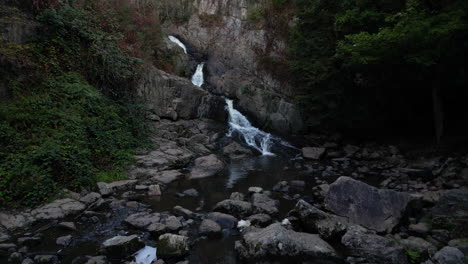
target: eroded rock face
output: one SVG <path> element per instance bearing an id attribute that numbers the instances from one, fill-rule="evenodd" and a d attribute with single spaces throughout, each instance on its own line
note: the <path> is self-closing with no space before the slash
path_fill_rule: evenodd
<path id="1" fill-rule="evenodd" d="M 410 200 L 409 194 L 383 189 L 379 189 L 348 177 L 342 176 L 329 186 L 325 199 L 326 205 L 329 210 L 338 215 L 347 217 L 349 221 L 380 232 L 385 231 L 391 231 L 398 223 Z"/>
<path id="2" fill-rule="evenodd" d="M 395 264 L 393 263 L 405 264 L 409 263 L 406 255 L 404 249 L 393 240 L 374 234 L 376 233 L 357 225 L 355 226 L 351 226 L 341 240 L 342 244 L 346 246 L 350 252 L 351 255 L 356 258 L 361 258 L 365 260 L 365 263 L 378 264 Z"/>
<path id="3" fill-rule="evenodd" d="M 207 82 L 213 85 L 217 91 L 231 98 L 239 99 L 239 107 L 261 126 L 269 122 L 274 130 L 284 133 L 297 132 L 303 128 L 303 122 L 298 107 L 292 103 L 292 87 L 285 81 L 280 81 L 276 79 L 268 72 L 264 70 L 259 70 L 261 62 L 259 58 L 271 56 L 277 60 L 283 60 L 280 54 L 284 54 L 286 50 L 286 41 L 276 37 L 272 45 L 269 44 L 269 36 L 270 32 L 252 25 L 247 21 L 247 13 L 248 9 L 262 8 L 266 4 L 262 1 L 246 1 L 240 0 L 230 1 L 208 0 L 195 1 L 181 1 L 179 5 L 184 5 L 183 10 L 189 10 L 190 16 L 188 22 L 176 24 L 167 23 L 163 25 L 165 31 L 181 37 L 184 42 L 198 51 L 206 55 Z"/>
<path id="4" fill-rule="evenodd" d="M 307 258 L 316 260 L 317 259 L 333 259 L 337 256 L 335 251 L 328 243 L 324 241 L 317 235 L 292 231 L 285 228 L 279 222 L 262 229 L 256 229 L 243 234 L 242 239 L 236 242 L 235 248 L 239 256 L 244 259 L 253 259 L 257 260 L 261 259 L 270 258 L 277 260 L 277 258 L 288 257 Z"/>
<path id="5" fill-rule="evenodd" d="M 224 121 L 226 116 L 224 109 L 224 102 L 222 98 L 210 94 L 206 91 L 192 84 L 188 79 L 169 74 L 159 70 L 148 64 L 145 71 L 144 71 L 140 80 L 136 87 L 136 90 L 139 96 L 145 103 L 147 109 L 160 117 L 166 118 L 174 120 L 181 119 L 191 119 L 205 117 L 220 121 Z"/>

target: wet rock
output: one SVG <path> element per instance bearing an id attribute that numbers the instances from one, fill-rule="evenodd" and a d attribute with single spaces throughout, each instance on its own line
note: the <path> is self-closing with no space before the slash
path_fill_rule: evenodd
<path id="1" fill-rule="evenodd" d="M 425 235 L 426 234 L 430 231 L 430 227 L 427 223 L 421 222 L 420 222 L 416 224 L 410 224 L 408 228 L 410 232 L 417 234 Z"/>
<path id="2" fill-rule="evenodd" d="M 211 155 L 206 156 L 195 159 L 194 163 L 194 167 L 191 171 L 189 177 L 191 179 L 195 179 L 208 177 L 213 176 L 224 168 L 224 165 L 222 161 L 218 159 L 218 158 L 215 154 L 211 154 Z"/>
<path id="3" fill-rule="evenodd" d="M 153 223 L 146 228 L 154 237 L 158 237 L 161 235 L 169 232 L 167 227 L 165 224 L 161 223 Z"/>
<path id="4" fill-rule="evenodd" d="M 190 219 L 190 218 L 194 217 L 194 213 L 190 210 L 182 207 L 180 206 L 175 206 L 173 209 L 174 214 L 178 216 L 182 216 L 186 218 L 186 219 Z"/>
<path id="5" fill-rule="evenodd" d="M 310 233 L 318 233 L 322 238 L 327 239 L 331 239 L 343 235 L 348 227 L 349 224 L 347 218 L 329 214 L 311 205 L 303 200 L 299 200 L 296 204 L 294 209 L 289 213 L 289 215 L 297 217 L 299 221 L 301 227 L 306 231 Z"/>
<path id="6" fill-rule="evenodd" d="M 357 225 L 355 226 L 351 226 L 341 240 L 342 244 L 346 246 L 352 256 L 358 258 L 362 258 L 364 263 L 385 264 L 392 264 L 396 263 L 403 264 L 409 264 L 404 249 L 393 240 L 378 235 L 371 231 Z"/>
<path id="7" fill-rule="evenodd" d="M 56 264 L 60 263 L 58 256 L 54 255 L 36 255 L 34 258 L 34 262 L 38 264 Z"/>
<path id="8" fill-rule="evenodd" d="M 196 197 L 200 196 L 199 195 L 198 191 L 197 190 L 192 188 L 193 189 L 188 189 L 182 192 L 185 196 Z"/>
<path id="9" fill-rule="evenodd" d="M 25 259 L 20 263 L 23 264 L 34 264 L 34 262 L 31 258 L 27 258 Z"/>
<path id="10" fill-rule="evenodd" d="M 466 260 L 463 253 L 459 250 L 456 248 L 448 246 L 446 246 L 440 250 L 434 255 L 432 259 L 434 262 L 434 264 L 461 264 L 465 263 Z"/>
<path id="11" fill-rule="evenodd" d="M 241 240 L 236 242 L 235 247 L 238 254 L 242 259 L 253 260 L 260 260 L 269 257 L 276 259 L 282 257 L 295 258 L 293 257 L 304 258 L 313 258 L 314 260 L 323 259 L 332 259 L 337 257 L 336 253 L 334 249 L 317 235 L 297 232 L 287 229 L 280 224 L 276 223 L 262 229 L 254 229 L 243 234 Z"/>
<path id="12" fill-rule="evenodd" d="M 103 242 L 101 249 L 107 256 L 111 256 L 113 258 L 124 258 L 129 256 L 140 249 L 145 246 L 139 239 L 135 234 L 130 236 L 116 236 Z"/>
<path id="13" fill-rule="evenodd" d="M 253 155 L 253 152 L 249 149 L 242 146 L 236 142 L 234 141 L 228 145 L 223 148 L 223 155 L 227 156 L 230 160 L 237 160 L 246 158 Z"/>
<path id="14" fill-rule="evenodd" d="M 318 160 L 324 155 L 326 150 L 325 148 L 315 147 L 306 147 L 302 148 L 302 154 L 304 158 L 309 159 Z"/>
<path id="15" fill-rule="evenodd" d="M 285 193 L 289 192 L 289 183 L 286 181 L 282 181 L 280 182 L 279 182 L 271 189 L 276 192 L 281 192 Z"/>
<path id="16" fill-rule="evenodd" d="M 189 249 L 188 237 L 179 235 L 171 234 L 164 234 L 159 237 L 157 245 L 158 251 L 158 256 L 163 258 L 168 257 L 175 257 L 182 256 L 187 254 Z"/>
<path id="17" fill-rule="evenodd" d="M 244 194 L 243 194 L 239 192 L 233 192 L 232 194 L 231 192 L 230 198 L 231 200 L 235 200 L 244 201 L 245 197 Z"/>
<path id="18" fill-rule="evenodd" d="M 182 173 L 178 170 L 168 170 L 160 172 L 159 172 L 153 177 L 151 179 L 157 182 L 165 184 L 169 184 L 175 181 L 184 177 L 184 174 Z"/>
<path id="19" fill-rule="evenodd" d="M 454 189 L 445 191 L 441 194 L 440 198 L 436 205 L 432 210 L 432 215 L 435 217 L 445 217 L 449 215 L 452 217 L 468 217 L 468 189 Z"/>
<path id="20" fill-rule="evenodd" d="M 162 194 L 161 190 L 159 185 L 151 185 L 149 186 L 148 187 L 148 196 L 161 196 Z"/>
<path id="21" fill-rule="evenodd" d="M 16 244 L 10 243 L 2 243 L 4 244 L 0 244 L 0 256 L 9 256 L 7 255 L 12 252 L 9 251 L 14 251 L 16 248 Z"/>
<path id="22" fill-rule="evenodd" d="M 263 188 L 259 187 L 249 187 L 248 190 L 249 193 L 259 193 L 263 192 Z"/>
<path id="23" fill-rule="evenodd" d="M 87 264 L 107 264 L 109 263 L 106 256 L 93 256 L 95 257 L 91 257 L 84 263 Z"/>
<path id="24" fill-rule="evenodd" d="M 357 153 L 360 149 L 359 147 L 352 145 L 346 145 L 343 150 L 344 150 L 345 154 L 346 152 L 346 157 L 351 157 Z"/>
<path id="25" fill-rule="evenodd" d="M 265 213 L 271 215 L 276 215 L 279 211 L 278 209 L 279 203 L 277 200 L 271 199 L 268 195 L 261 193 L 254 193 L 251 198 L 253 207 L 254 207 L 254 213 Z"/>
<path id="26" fill-rule="evenodd" d="M 458 239 L 450 240 L 448 243 L 449 246 L 454 247 L 460 250 L 466 256 L 468 256 L 468 238 L 461 238 L 463 239 Z"/>
<path id="27" fill-rule="evenodd" d="M 77 229 L 74 223 L 72 222 L 60 222 L 58 225 L 58 227 L 68 230 L 72 231 L 76 231 Z"/>
<path id="28" fill-rule="evenodd" d="M 8 261 L 10 263 L 21 263 L 23 259 L 23 258 L 22 254 L 18 252 L 15 252 L 13 253 L 9 256 Z"/>
<path id="29" fill-rule="evenodd" d="M 147 227 L 151 224 L 157 222 L 159 222 L 160 218 L 160 214 L 156 213 L 142 212 L 143 213 L 138 213 L 131 215 L 126 218 L 124 222 L 136 228 L 143 229 Z"/>
<path id="30" fill-rule="evenodd" d="M 56 240 L 56 244 L 62 246 L 68 246 L 70 243 L 72 239 L 72 236 L 71 235 L 67 235 L 67 236 L 58 237 Z"/>
<path id="31" fill-rule="evenodd" d="M 333 184 L 331 184 L 325 198 L 326 206 L 329 210 L 338 215 L 348 217 L 349 221 L 380 232 L 385 231 L 390 231 L 398 224 L 400 219 L 410 200 L 409 194 L 383 189 L 379 189 L 348 177 L 342 176 L 336 180 Z"/>
<path id="32" fill-rule="evenodd" d="M 223 213 L 217 212 L 213 212 L 206 215 L 207 219 L 210 219 L 216 222 L 224 229 L 232 229 L 236 227 L 238 220 L 237 218 L 231 215 Z"/>
<path id="33" fill-rule="evenodd" d="M 434 254 L 437 250 L 437 249 L 434 245 L 427 241 L 421 238 L 411 236 L 406 239 L 403 239 L 399 241 L 402 246 L 406 249 L 410 251 L 417 252 L 424 254 L 426 256 L 430 256 Z"/>
<path id="34" fill-rule="evenodd" d="M 99 182 L 98 181 L 97 186 L 101 195 L 105 197 L 110 195 L 114 193 L 116 191 L 124 191 L 132 189 L 136 184 L 138 182 L 135 180 L 125 180 L 121 181 L 117 181 L 109 183 Z"/>
<path id="35" fill-rule="evenodd" d="M 80 198 L 79 201 L 84 203 L 87 204 L 91 204 L 95 202 L 101 198 L 101 195 L 95 192 L 92 192 Z"/>
<path id="36" fill-rule="evenodd" d="M 212 238 L 220 237 L 222 236 L 221 227 L 219 224 L 212 220 L 208 219 L 204 219 L 201 223 L 199 229 L 199 231 L 200 235 L 205 236 Z"/>
<path id="37" fill-rule="evenodd" d="M 230 214 L 231 214 L 235 216 L 247 216 L 251 214 L 252 212 L 252 204 L 248 202 L 236 200 L 232 200 L 228 199 L 217 203 L 214 208 L 214 211 Z"/>
<path id="38" fill-rule="evenodd" d="M 260 213 L 261 214 L 256 214 L 248 217 L 247 220 L 250 221 L 253 226 L 260 227 L 265 227 L 271 224 L 272 220 L 270 216 L 266 214 Z"/>
<path id="39" fill-rule="evenodd" d="M 3 243 L 9 241 L 11 238 L 11 236 L 5 232 L 0 232 L 0 243 Z"/>
<path id="40" fill-rule="evenodd" d="M 169 216 L 165 221 L 164 223 L 169 231 L 170 232 L 175 232 L 182 228 L 182 225 L 180 221 L 177 217 L 173 216 Z"/>

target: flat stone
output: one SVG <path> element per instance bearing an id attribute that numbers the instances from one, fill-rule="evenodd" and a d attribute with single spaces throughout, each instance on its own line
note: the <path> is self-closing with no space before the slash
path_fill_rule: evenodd
<path id="1" fill-rule="evenodd" d="M 194 213 L 190 210 L 182 207 L 180 206 L 175 206 L 173 210 L 174 214 L 176 215 L 186 217 L 184 218 L 189 219 L 193 217 L 194 217 Z"/>
<path id="2" fill-rule="evenodd" d="M 79 201 L 84 203 L 87 204 L 91 204 L 95 202 L 101 198 L 101 196 L 100 194 L 95 192 L 92 192 L 80 198 Z"/>
<path id="3" fill-rule="evenodd" d="M 65 199 L 57 200 L 51 203 L 31 211 L 31 215 L 32 215 L 38 220 L 45 220 L 58 219 L 63 218 L 70 215 L 76 214 L 86 209 L 86 205 L 84 203 L 71 199 L 67 198 Z"/>
<path id="4" fill-rule="evenodd" d="M 237 216 L 247 216 L 251 214 L 253 209 L 252 204 L 244 201 L 234 200 L 227 199 L 217 203 L 214 208 L 214 211 L 231 214 Z"/>
<path id="5" fill-rule="evenodd" d="M 198 158 L 194 161 L 194 166 L 191 170 L 189 177 L 191 179 L 195 179 L 208 177 L 213 176 L 223 169 L 224 165 L 222 161 L 218 159 L 218 157 L 214 154 Z"/>
<path id="6" fill-rule="evenodd" d="M 253 155 L 253 152 L 249 149 L 242 146 L 236 142 L 234 141 L 228 145 L 223 148 L 223 155 L 227 156 L 230 160 L 238 160 L 246 158 Z"/>
<path id="7" fill-rule="evenodd" d="M 76 231 L 77 229 L 74 223 L 72 222 L 61 222 L 57 225 L 60 227 L 64 229 L 70 230 L 72 231 Z"/>
<path id="8" fill-rule="evenodd" d="M 133 214 L 127 217 L 124 221 L 126 223 L 136 228 L 140 229 L 144 229 L 150 225 L 150 224 L 161 221 L 160 220 L 160 215 L 161 214 L 157 213 L 141 212 L 143 213 L 139 213 Z"/>
<path id="9" fill-rule="evenodd" d="M 236 227 L 238 220 L 237 218 L 231 215 L 223 213 L 217 212 L 213 212 L 206 215 L 207 219 L 210 219 L 216 222 L 224 229 L 232 229 Z"/>
<path id="10" fill-rule="evenodd" d="M 184 177 L 184 174 L 182 173 L 178 170 L 168 170 L 160 172 L 159 172 L 151 179 L 161 183 L 166 184 L 166 185 L 171 183 L 175 181 Z"/>
<path id="11" fill-rule="evenodd" d="M 25 214 L 27 213 L 21 214 L 14 214 L 4 213 L 0 212 L 0 224 L 7 229 L 11 231 L 24 228 L 29 225 L 33 223 L 35 220 L 30 214 Z"/>

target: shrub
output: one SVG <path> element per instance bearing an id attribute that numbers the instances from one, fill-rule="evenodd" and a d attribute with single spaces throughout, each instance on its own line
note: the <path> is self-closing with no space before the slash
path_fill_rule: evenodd
<path id="1" fill-rule="evenodd" d="M 60 188 L 65 187 L 75 190 L 90 186 L 96 182 L 97 176 L 107 172 L 121 173 L 133 156 L 133 149 L 138 145 L 129 120 L 128 111 L 106 98 L 77 74 L 65 74 L 48 80 L 31 90 L 34 95 L 22 97 L 11 104 L 0 105 L 0 206 L 36 205 L 47 200 Z"/>

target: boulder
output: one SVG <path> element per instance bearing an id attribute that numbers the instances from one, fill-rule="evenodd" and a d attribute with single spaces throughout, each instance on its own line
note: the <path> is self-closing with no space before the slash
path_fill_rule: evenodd
<path id="1" fill-rule="evenodd" d="M 251 203 L 243 201 L 227 199 L 217 203 L 214 208 L 213 210 L 217 212 L 219 212 L 231 214 L 235 216 L 247 216 L 251 214 L 253 209 Z"/>
<path id="2" fill-rule="evenodd" d="M 309 159 L 318 160 L 324 155 L 326 150 L 325 148 L 315 147 L 306 147 L 302 148 L 302 154 L 304 158 Z"/>
<path id="3" fill-rule="evenodd" d="M 220 237 L 222 236 L 221 227 L 219 224 L 212 220 L 208 219 L 204 219 L 201 223 L 199 229 L 199 231 L 200 235 L 205 236 L 212 238 Z"/>
<path id="4" fill-rule="evenodd" d="M 169 231 L 170 232 L 175 232 L 182 228 L 182 225 L 180 221 L 177 217 L 173 216 L 169 216 L 169 217 L 165 219 L 164 223 Z"/>
<path id="5" fill-rule="evenodd" d="M 437 249 L 434 245 L 427 241 L 421 238 L 411 236 L 406 239 L 403 239 L 399 241 L 402 246 L 409 251 L 418 252 L 423 254 L 426 256 L 430 256 L 436 253 Z"/>
<path id="6" fill-rule="evenodd" d="M 347 217 L 350 222 L 361 225 L 379 232 L 390 231 L 398 224 L 410 200 L 409 194 L 383 189 L 379 189 L 348 177 L 342 176 L 329 186 L 329 190 L 326 194 L 325 199 L 326 206 L 329 210 L 338 215 Z"/>
<path id="7" fill-rule="evenodd" d="M 378 235 L 373 231 L 368 230 L 360 226 L 356 225 L 350 227 L 341 240 L 342 244 L 347 248 L 351 256 L 365 260 L 364 263 L 379 264 L 409 264 L 406 254 L 404 249 L 393 240 Z"/>
<path id="8" fill-rule="evenodd" d="M 267 195 L 263 193 L 254 193 L 251 198 L 252 204 L 254 208 L 254 213 L 263 213 L 271 215 L 275 215 L 280 211 L 278 210 L 279 202 L 276 200 L 272 199 Z"/>
<path id="9" fill-rule="evenodd" d="M 223 155 L 227 156 L 230 160 L 236 160 L 243 159 L 249 157 L 253 155 L 253 152 L 249 149 L 242 146 L 236 142 L 234 141 L 228 145 L 223 148 Z"/>
<path id="10" fill-rule="evenodd" d="M 65 199 L 57 200 L 51 203 L 38 208 L 31 211 L 31 215 L 37 220 L 47 220 L 64 218 L 64 217 L 75 214 L 82 211 L 86 209 L 86 205 L 84 203 L 71 199 L 67 198 Z"/>
<path id="11" fill-rule="evenodd" d="M 335 250 L 326 242 L 321 239 L 318 235 L 296 232 L 285 228 L 279 222 L 262 229 L 254 229 L 243 234 L 240 241 L 236 241 L 235 248 L 239 256 L 245 260 L 262 260 L 266 258 L 271 258 L 275 260 L 286 258 L 290 261 L 294 258 L 305 258 L 317 260 L 320 259 L 333 259 L 337 257 Z"/>
<path id="12" fill-rule="evenodd" d="M 189 249 L 188 237 L 179 235 L 171 234 L 164 234 L 159 237 L 157 247 L 158 251 L 157 252 L 158 256 L 163 258 L 168 257 L 177 257 L 182 256 L 187 254 Z"/>
<path id="13" fill-rule="evenodd" d="M 340 236 L 344 234 L 349 225 L 348 220 L 344 217 L 333 215 L 325 212 L 311 205 L 303 200 L 299 200 L 296 204 L 294 209 L 290 211 L 289 215 L 297 217 L 302 228 L 306 231 L 310 233 L 318 233 L 322 238 L 327 239 L 332 239 Z"/>
<path id="14" fill-rule="evenodd" d="M 248 217 L 247 219 L 253 226 L 260 227 L 265 227 L 271 224 L 272 220 L 270 216 L 266 214 L 260 213 L 261 214 L 256 214 Z"/>
<path id="15" fill-rule="evenodd" d="M 152 177 L 152 181 L 153 180 L 160 183 L 166 184 L 166 185 L 171 183 L 171 182 L 175 181 L 184 177 L 184 174 L 182 173 L 178 170 L 167 170 L 165 171 L 159 172 L 155 174 L 156 175 Z"/>
<path id="16" fill-rule="evenodd" d="M 462 264 L 466 263 L 466 260 L 463 253 L 458 249 L 454 247 L 446 246 L 440 250 L 434 255 L 432 259 L 434 262 L 434 264 Z"/>
<path id="17" fill-rule="evenodd" d="M 144 229 L 153 223 L 161 221 L 160 220 L 160 215 L 161 214 L 157 213 L 141 212 L 143 213 L 139 213 L 133 214 L 127 217 L 124 221 L 125 223 L 129 224 L 129 225 L 139 229 Z"/>
<path id="18" fill-rule="evenodd" d="M 80 198 L 79 201 L 84 203 L 87 204 L 91 204 L 95 202 L 101 198 L 101 195 L 95 192 L 92 192 Z"/>
<path id="19" fill-rule="evenodd" d="M 155 184 L 157 185 L 152 185 L 148 186 L 148 196 L 161 196 L 162 194 L 161 190 L 159 185 Z"/>
<path id="20" fill-rule="evenodd" d="M 137 235 L 132 235 L 130 236 L 116 236 L 107 240 L 102 243 L 101 250 L 108 256 L 114 258 L 125 258 L 131 255 L 146 245 L 141 241 L 139 239 Z"/>
<path id="21" fill-rule="evenodd" d="M 444 217 L 448 215 L 455 217 L 464 217 L 468 218 L 468 189 L 453 189 L 442 192 L 438 202 L 436 204 L 434 208 L 433 206 L 432 213 L 433 217 Z"/>
<path id="22" fill-rule="evenodd" d="M 68 246 L 70 243 L 72 239 L 72 236 L 70 235 L 66 235 L 68 236 L 62 236 L 57 238 L 56 240 L 56 244 L 62 246 Z"/>
<path id="23" fill-rule="evenodd" d="M 125 180 L 121 181 L 117 181 L 109 183 L 102 182 L 98 182 L 97 185 L 99 191 L 102 196 L 107 197 L 105 196 L 109 196 L 112 194 L 116 191 L 124 191 L 132 189 L 137 183 L 137 181 L 135 180 Z"/>
<path id="24" fill-rule="evenodd" d="M 194 213 L 190 210 L 182 207 L 180 206 L 175 206 L 173 209 L 174 214 L 178 216 L 182 216 L 186 218 L 186 219 L 190 219 L 190 218 L 194 217 Z"/>
<path id="25" fill-rule="evenodd" d="M 206 156 L 195 159 L 194 163 L 194 167 L 191 170 L 189 177 L 191 179 L 195 179 L 208 177 L 213 176 L 224 168 L 224 165 L 222 161 L 218 159 L 218 158 L 215 154 L 211 154 L 211 155 Z"/>
<path id="26" fill-rule="evenodd" d="M 217 212 L 211 212 L 213 213 L 209 213 L 206 217 L 208 217 L 206 218 L 212 220 L 219 224 L 223 229 L 232 229 L 236 227 L 238 220 L 237 218 L 231 215 L 223 213 Z"/>

